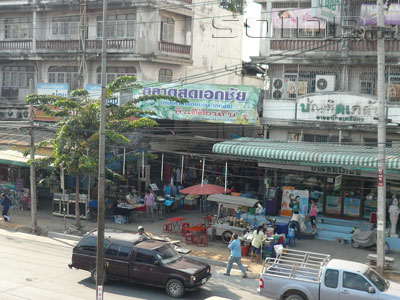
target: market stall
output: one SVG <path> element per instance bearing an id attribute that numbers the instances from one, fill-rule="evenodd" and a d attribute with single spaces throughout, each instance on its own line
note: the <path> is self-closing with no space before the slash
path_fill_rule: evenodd
<path id="1" fill-rule="evenodd" d="M 240 218 L 240 212 L 247 211 L 250 207 L 250 209 L 255 207 L 260 200 L 247 198 L 237 196 L 233 196 L 217 194 L 218 195 L 210 195 L 206 200 L 211 201 L 218 203 L 218 212 L 217 217 L 214 223 L 213 228 L 216 236 L 221 236 L 222 241 L 228 244 L 234 232 L 240 235 L 244 234 L 247 229 L 252 229 L 252 225 L 249 224 L 247 219 Z"/>

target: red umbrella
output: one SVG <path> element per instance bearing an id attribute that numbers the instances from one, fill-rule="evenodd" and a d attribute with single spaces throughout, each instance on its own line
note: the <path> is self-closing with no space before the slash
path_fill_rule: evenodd
<path id="1" fill-rule="evenodd" d="M 181 190 L 178 192 L 185 194 L 205 195 L 219 194 L 224 193 L 229 193 L 231 189 L 226 189 L 223 187 L 217 185 L 209 184 L 199 184 Z"/>

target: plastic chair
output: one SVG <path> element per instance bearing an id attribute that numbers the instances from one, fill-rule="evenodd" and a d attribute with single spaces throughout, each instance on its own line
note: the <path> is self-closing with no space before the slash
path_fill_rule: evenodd
<path id="1" fill-rule="evenodd" d="M 185 243 L 188 244 L 189 244 L 190 241 L 193 244 L 195 244 L 195 237 L 193 233 L 187 233 L 186 236 Z"/>
<path id="2" fill-rule="evenodd" d="M 288 232 L 288 236 L 287 236 L 289 240 L 289 246 L 291 247 L 295 246 L 295 235 L 294 230 L 293 228 L 289 228 Z"/>
<path id="3" fill-rule="evenodd" d="M 197 243 L 198 246 L 202 246 L 203 247 L 208 246 L 208 238 L 207 234 L 203 234 L 199 236 Z"/>
<path id="4" fill-rule="evenodd" d="M 171 222 L 168 222 L 164 223 L 163 227 L 163 231 L 170 232 L 172 232 L 172 224 Z"/>
<path id="5" fill-rule="evenodd" d="M 184 237 L 188 232 L 188 228 L 190 227 L 190 224 L 186 222 L 184 223 L 182 223 L 182 228 L 181 232 Z"/>

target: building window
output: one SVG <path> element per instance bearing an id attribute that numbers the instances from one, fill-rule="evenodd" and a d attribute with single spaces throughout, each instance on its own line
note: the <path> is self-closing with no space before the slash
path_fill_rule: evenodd
<path id="1" fill-rule="evenodd" d="M 119 77 L 124 76 L 136 76 L 136 71 L 135 67 L 107 67 L 106 69 L 107 85 L 113 82 L 113 81 Z M 97 84 L 101 84 L 101 67 L 97 67 Z"/>
<path id="2" fill-rule="evenodd" d="M 3 80 L 2 93 L 2 97 L 11 99 L 18 98 L 19 89 L 29 89 L 29 83 L 30 79 L 34 79 L 34 74 L 35 70 L 33 66 L 4 66 L 2 69 Z"/>
<path id="3" fill-rule="evenodd" d="M 78 85 L 78 67 L 68 66 L 63 66 L 59 67 L 55 66 L 51 66 L 48 70 L 48 82 L 51 83 L 68 83 L 71 90 L 77 89 Z"/>
<path id="4" fill-rule="evenodd" d="M 4 38 L 7 39 L 21 39 L 32 38 L 32 26 L 33 28 L 32 19 L 30 18 L 8 18 L 4 19 Z"/>
<path id="5" fill-rule="evenodd" d="M 376 73 L 362 73 L 360 76 L 360 93 L 363 94 L 376 95 L 376 87 L 377 77 Z"/>
<path id="6" fill-rule="evenodd" d="M 173 43 L 174 41 L 174 35 L 175 23 L 174 19 L 167 17 L 162 17 L 161 24 L 161 40 Z"/>
<path id="7" fill-rule="evenodd" d="M 136 14 L 121 14 L 117 15 L 110 15 L 106 18 L 108 19 L 106 26 L 106 32 L 107 38 L 135 38 L 136 24 Z M 97 37 L 100 38 L 102 37 L 102 16 L 97 16 Z"/>
<path id="8" fill-rule="evenodd" d="M 172 82 L 173 77 L 173 73 L 171 69 L 160 69 L 159 74 L 159 82 Z"/>
<path id="9" fill-rule="evenodd" d="M 30 79 L 34 79 L 34 67 L 30 66 L 4 66 L 2 70 L 3 70 L 3 87 L 11 87 L 28 88 L 29 86 L 29 81 Z"/>
<path id="10" fill-rule="evenodd" d="M 79 16 L 68 16 L 64 17 L 60 16 L 52 19 L 52 35 L 54 36 L 63 37 L 73 35 L 78 35 L 79 28 L 80 22 Z"/>

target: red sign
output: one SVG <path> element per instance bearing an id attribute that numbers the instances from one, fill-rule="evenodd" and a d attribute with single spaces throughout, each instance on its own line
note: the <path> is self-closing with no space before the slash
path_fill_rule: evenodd
<path id="1" fill-rule="evenodd" d="M 384 186 L 384 182 L 385 178 L 384 177 L 384 173 L 383 169 L 378 169 L 377 185 L 380 186 Z"/>

